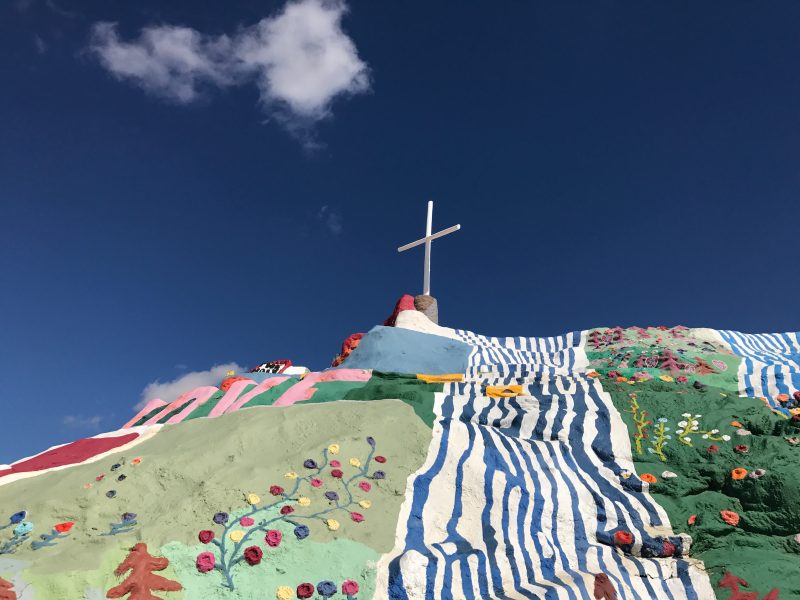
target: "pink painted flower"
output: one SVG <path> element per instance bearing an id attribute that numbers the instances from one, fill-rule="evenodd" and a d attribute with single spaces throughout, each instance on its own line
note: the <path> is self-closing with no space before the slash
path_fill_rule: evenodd
<path id="1" fill-rule="evenodd" d="M 379 456 L 375 456 L 374 460 L 379 463 L 384 463 L 386 462 L 386 458 L 384 456 L 378 455 Z"/>
<path id="2" fill-rule="evenodd" d="M 351 519 L 355 522 L 359 523 L 364 520 L 364 516 L 360 513 L 356 512 L 352 512 L 350 513 Z"/>
<path id="3" fill-rule="evenodd" d="M 252 526 L 255 522 L 253 518 L 249 517 L 242 517 L 239 522 L 241 526 L 247 527 Z"/>
<path id="4" fill-rule="evenodd" d="M 312 478 L 314 479 L 311 479 L 310 483 L 313 487 L 317 488 L 323 485 L 323 481 L 317 478 Z"/>
<path id="5" fill-rule="evenodd" d="M 215 535 L 213 531 L 209 530 L 203 530 L 199 532 L 198 537 L 199 541 L 204 544 L 210 543 L 214 539 Z"/>
<path id="6" fill-rule="evenodd" d="M 709 453 L 715 453 L 719 451 L 719 446 L 715 445 L 716 444 L 712 444 L 708 446 L 707 451 Z"/>
<path id="7" fill-rule="evenodd" d="M 746 453 L 749 451 L 749 447 L 744 444 L 740 444 L 735 446 L 734 450 L 738 453 Z"/>
<path id="8" fill-rule="evenodd" d="M 670 557 L 674 555 L 676 548 L 674 544 L 667 540 L 663 541 L 662 552 L 661 557 Z"/>
<path id="9" fill-rule="evenodd" d="M 368 493 L 371 489 L 371 485 L 369 482 L 363 481 L 358 484 L 359 488 Z"/>
<path id="10" fill-rule="evenodd" d="M 677 377 L 676 376 L 676 381 L 680 383 L 684 383 L 688 382 L 688 378 L 686 376 L 682 375 L 681 375 Z"/>
<path id="11" fill-rule="evenodd" d="M 275 529 L 266 531 L 265 542 L 271 547 L 278 547 L 280 544 L 282 539 L 282 535 L 280 531 Z"/>
<path id="12" fill-rule="evenodd" d="M 333 467 L 337 467 L 335 468 L 341 467 L 341 462 L 335 459 L 330 461 L 330 466 Z"/>
<path id="13" fill-rule="evenodd" d="M 331 475 L 336 478 L 342 478 L 343 474 L 343 472 L 339 469 L 334 469 L 331 471 Z"/>
<path id="14" fill-rule="evenodd" d="M 352 580 L 345 580 L 342 585 L 342 593 L 349 595 L 355 595 L 359 592 L 359 588 L 358 583 Z"/>
<path id="15" fill-rule="evenodd" d="M 280 514 L 285 515 L 287 515 L 295 511 L 293 507 L 289 505 L 286 505 L 280 508 Z"/>
<path id="16" fill-rule="evenodd" d="M 272 485 L 269 489 L 270 494 L 274 496 L 278 496 L 284 493 L 284 489 L 281 487 L 277 485 Z"/>
<path id="17" fill-rule="evenodd" d="M 215 565 L 215 555 L 211 552 L 202 552 L 197 556 L 196 561 L 196 567 L 198 571 L 202 573 L 206 573 L 214 569 Z"/>

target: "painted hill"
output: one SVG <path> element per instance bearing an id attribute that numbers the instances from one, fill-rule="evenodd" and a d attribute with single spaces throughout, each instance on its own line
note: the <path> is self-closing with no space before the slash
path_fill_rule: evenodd
<path id="1" fill-rule="evenodd" d="M 405 297 L 385 325 L 347 339 L 333 369 L 307 374 L 238 373 L 215 386 L 188 390 L 176 400 L 153 401 L 120 430 L 67 444 L 0 469 L 0 599 L 184 598 L 189 599 L 395 598 L 712 599 L 800 598 L 800 339 L 796 333 L 761 335 L 681 327 L 600 328 L 549 338 L 494 338 L 435 325 Z"/>

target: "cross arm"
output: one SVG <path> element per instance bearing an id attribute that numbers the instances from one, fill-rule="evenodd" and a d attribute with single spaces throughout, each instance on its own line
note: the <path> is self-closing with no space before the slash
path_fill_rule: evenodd
<path id="1" fill-rule="evenodd" d="M 402 252 L 404 251 L 433 240 L 439 238 L 456 231 L 460 230 L 460 224 L 458 224 L 453 226 L 431 235 L 405 245 L 398 248 L 398 252 Z"/>

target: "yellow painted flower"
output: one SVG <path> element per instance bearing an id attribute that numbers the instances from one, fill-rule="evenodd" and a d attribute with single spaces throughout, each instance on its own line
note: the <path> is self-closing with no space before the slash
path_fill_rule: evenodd
<path id="1" fill-rule="evenodd" d="M 293 479 L 291 480 L 297 479 L 298 475 L 297 473 L 293 471 L 290 471 L 286 473 L 285 476 L 287 479 Z"/>
<path id="2" fill-rule="evenodd" d="M 287 586 L 279 586 L 276 591 L 276 596 L 277 600 L 292 600 L 294 597 L 294 590 Z"/>
<path id="3" fill-rule="evenodd" d="M 635 385 L 636 381 L 634 380 L 629 380 L 628 379 L 627 384 L 631 385 Z"/>
<path id="4" fill-rule="evenodd" d="M 362 500 L 358 503 L 361 508 L 365 509 L 369 509 L 371 506 L 371 502 L 368 500 Z"/>
<path id="5" fill-rule="evenodd" d="M 243 531 L 237 530 L 237 531 L 230 532 L 229 537 L 233 542 L 237 543 L 243 539 L 244 535 L 245 535 Z"/>
<path id="6" fill-rule="evenodd" d="M 329 530 L 334 531 L 338 530 L 340 526 L 339 522 L 337 520 L 333 519 L 328 519 L 327 521 L 326 519 L 326 524 Z"/>
<path id="7" fill-rule="evenodd" d="M 351 458 L 349 461 L 350 465 L 357 468 L 361 466 L 361 463 L 359 459 L 355 458 Z"/>
<path id="8" fill-rule="evenodd" d="M 311 503 L 311 499 L 307 497 L 303 496 L 299 496 L 297 501 L 300 506 L 308 507 Z"/>
<path id="9" fill-rule="evenodd" d="M 672 377 L 668 375 L 661 375 L 660 374 L 659 379 L 665 382 L 672 382 L 674 381 L 673 377 Z"/>
<path id="10" fill-rule="evenodd" d="M 339 453 L 340 449 L 339 445 L 337 444 L 332 444 L 328 446 L 328 452 L 331 454 L 335 455 Z"/>
<path id="11" fill-rule="evenodd" d="M 259 496 L 251 493 L 247 497 L 247 502 L 252 505 L 258 504 L 261 500 Z"/>
<path id="12" fill-rule="evenodd" d="M 229 371 L 225 374 L 228 376 L 232 376 L 236 373 L 233 371 Z"/>

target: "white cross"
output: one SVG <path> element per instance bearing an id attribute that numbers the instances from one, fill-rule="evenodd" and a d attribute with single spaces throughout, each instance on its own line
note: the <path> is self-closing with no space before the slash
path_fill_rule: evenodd
<path id="1" fill-rule="evenodd" d="M 432 218 L 433 202 L 429 201 L 427 207 L 427 216 L 426 233 L 425 237 L 411 243 L 405 245 L 398 248 L 399 253 L 425 243 L 424 271 L 423 294 L 430 295 L 430 266 L 431 244 L 432 240 L 439 238 L 459 230 L 460 224 L 455 225 L 434 234 L 431 233 L 432 229 Z"/>

